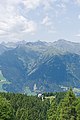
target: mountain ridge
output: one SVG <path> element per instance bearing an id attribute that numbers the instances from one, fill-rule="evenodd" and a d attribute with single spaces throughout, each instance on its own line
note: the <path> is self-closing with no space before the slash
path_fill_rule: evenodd
<path id="1" fill-rule="evenodd" d="M 52 43 L 50 41 L 49 44 L 46 42 L 39 41 L 35 42 L 21 42 L 14 48 L 4 51 L 0 56 L 0 70 L 2 71 L 3 75 L 10 84 L 5 84 L 3 85 L 3 89 L 9 92 L 18 92 L 27 93 L 27 91 L 30 91 L 25 89 L 29 88 L 31 92 L 47 92 L 60 91 L 64 91 L 64 89 L 63 88 L 70 87 L 76 88 L 80 88 L 80 65 L 80 44 L 71 42 L 61 39 Z M 36 83 L 37 89 L 38 90 L 34 91 L 34 87 Z M 62 88 L 61 85 L 62 86 L 64 87 Z"/>

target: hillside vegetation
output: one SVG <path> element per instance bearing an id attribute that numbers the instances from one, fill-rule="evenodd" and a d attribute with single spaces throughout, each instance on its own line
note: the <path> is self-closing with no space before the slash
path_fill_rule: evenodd
<path id="1" fill-rule="evenodd" d="M 47 100 L 44 96 L 44 100 L 41 100 L 43 99 L 36 97 L 38 96 L 29 96 L 20 94 L 8 93 L 0 93 L 0 120 L 34 120 L 32 119 L 37 120 L 80 120 L 80 98 L 75 96 L 72 90 L 71 88 L 68 92 L 62 93 L 55 93 L 56 97 L 51 99 L 51 103 L 50 101 L 50 97 L 48 93 L 47 96 L 49 97 Z M 43 95 L 45 96 L 45 94 Z M 54 93 L 53 94 L 54 96 Z"/>

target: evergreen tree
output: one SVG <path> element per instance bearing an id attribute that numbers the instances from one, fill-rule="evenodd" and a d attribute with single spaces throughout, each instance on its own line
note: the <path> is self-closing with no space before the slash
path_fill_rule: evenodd
<path id="1" fill-rule="evenodd" d="M 18 109 L 16 113 L 16 120 L 28 120 L 28 111 L 23 108 L 19 109 Z"/>
<path id="2" fill-rule="evenodd" d="M 13 109 L 10 103 L 4 98 L 3 99 L 0 95 L 0 120 L 14 120 L 12 119 L 16 120 L 14 118 L 14 114 Z"/>
<path id="3" fill-rule="evenodd" d="M 58 115 L 57 120 L 76 120 L 77 114 L 76 110 L 75 105 L 76 98 L 71 88 L 67 93 L 65 97 L 61 102 L 58 109 Z"/>
<path id="4" fill-rule="evenodd" d="M 51 103 L 50 108 L 47 113 L 47 116 L 48 120 L 56 120 L 56 116 L 57 106 L 55 101 L 54 99 Z"/>
<path id="5" fill-rule="evenodd" d="M 77 116 L 77 120 L 80 120 L 80 97 L 77 102 L 78 102 L 76 106 Z"/>

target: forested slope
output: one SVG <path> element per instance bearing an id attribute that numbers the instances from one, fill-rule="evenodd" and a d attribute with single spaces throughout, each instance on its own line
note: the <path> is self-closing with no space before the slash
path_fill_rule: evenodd
<path id="1" fill-rule="evenodd" d="M 80 120 L 80 98 L 75 96 L 71 88 L 68 92 L 64 93 L 52 93 L 44 94 L 44 100 L 41 100 L 43 99 L 36 97 L 38 96 L 29 96 L 20 94 L 8 93 L 0 93 L 0 120 Z M 53 99 L 52 95 L 56 95 L 55 96 Z M 46 96 L 47 94 L 47 98 Z"/>

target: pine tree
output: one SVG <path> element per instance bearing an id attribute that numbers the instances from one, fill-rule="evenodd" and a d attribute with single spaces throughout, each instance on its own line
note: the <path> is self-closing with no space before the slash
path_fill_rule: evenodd
<path id="1" fill-rule="evenodd" d="M 10 101 L 8 101 L 4 98 L 0 96 L 0 120 L 14 120 L 14 112 L 12 107 L 10 103 L 8 102 Z"/>
<path id="2" fill-rule="evenodd" d="M 61 102 L 58 109 L 59 116 L 58 114 L 57 120 L 76 120 L 77 114 L 76 110 L 75 105 L 76 98 L 71 88 L 67 93 L 65 97 Z"/>
<path id="3" fill-rule="evenodd" d="M 76 109 L 77 113 L 77 120 L 80 120 L 80 97 L 77 101 Z"/>
<path id="4" fill-rule="evenodd" d="M 47 113 L 48 120 L 56 120 L 56 115 L 57 105 L 55 100 L 54 99 L 51 103 L 50 108 Z"/>
<path id="5" fill-rule="evenodd" d="M 16 119 L 19 120 L 28 120 L 28 111 L 26 109 L 22 108 L 20 109 L 18 109 L 16 113 Z"/>

